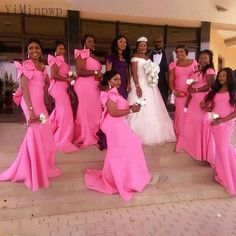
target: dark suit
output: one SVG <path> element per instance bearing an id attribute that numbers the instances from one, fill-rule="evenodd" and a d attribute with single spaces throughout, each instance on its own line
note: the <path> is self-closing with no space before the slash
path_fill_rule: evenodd
<path id="1" fill-rule="evenodd" d="M 166 77 L 166 73 L 168 72 L 168 66 L 165 51 L 164 49 L 161 49 L 162 53 L 162 58 L 160 64 L 159 63 L 160 68 L 159 77 L 158 86 L 162 97 L 165 104 L 165 105 L 167 104 L 168 94 L 168 85 Z M 154 62 L 153 57 L 153 50 L 150 55 L 150 60 Z"/>

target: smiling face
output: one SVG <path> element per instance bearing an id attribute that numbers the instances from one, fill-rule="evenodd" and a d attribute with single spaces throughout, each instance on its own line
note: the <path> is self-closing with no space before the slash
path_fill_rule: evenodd
<path id="1" fill-rule="evenodd" d="M 66 49 L 64 45 L 63 44 L 59 44 L 56 49 L 56 55 L 59 56 L 64 56 L 66 52 Z"/>
<path id="2" fill-rule="evenodd" d="M 217 78 L 221 85 L 227 85 L 227 75 L 226 71 L 223 70 L 219 72 L 218 77 L 219 78 Z"/>
<path id="3" fill-rule="evenodd" d="M 85 42 L 85 48 L 92 50 L 94 50 L 95 46 L 95 42 L 94 38 L 89 36 L 89 38 L 88 36 Z"/>
<path id="4" fill-rule="evenodd" d="M 121 84 L 121 78 L 119 74 L 116 74 L 116 75 L 112 77 L 109 81 L 110 86 L 113 88 L 114 87 L 119 88 Z"/>
<path id="5" fill-rule="evenodd" d="M 34 42 L 33 42 L 29 44 L 27 48 L 27 51 L 30 58 L 34 60 L 39 60 L 42 55 L 42 51 L 40 45 L 38 43 Z"/>
<path id="6" fill-rule="evenodd" d="M 202 53 L 199 57 L 199 64 L 202 68 L 203 67 L 209 64 L 210 62 L 210 58 L 208 54 L 206 53 Z"/>
<path id="7" fill-rule="evenodd" d="M 118 50 L 124 51 L 126 48 L 127 44 L 127 40 L 123 37 L 117 40 L 117 46 Z"/>
<path id="8" fill-rule="evenodd" d="M 142 54 L 146 54 L 147 52 L 147 43 L 145 42 L 139 42 L 137 48 L 137 52 Z"/>
<path id="9" fill-rule="evenodd" d="M 177 49 L 176 50 L 176 56 L 178 60 L 185 59 L 186 59 L 187 56 L 185 50 L 183 48 L 179 48 Z"/>

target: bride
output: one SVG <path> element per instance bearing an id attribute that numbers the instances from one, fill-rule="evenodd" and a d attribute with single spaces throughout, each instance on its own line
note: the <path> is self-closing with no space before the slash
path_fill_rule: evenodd
<path id="1" fill-rule="evenodd" d="M 128 120 L 129 124 L 134 131 L 140 136 L 144 144 L 149 145 L 158 144 L 162 144 L 166 142 L 175 142 L 176 140 L 172 122 L 167 111 L 163 101 L 159 90 L 157 86 L 153 86 L 149 81 L 145 72 L 144 68 L 149 62 L 147 55 L 148 41 L 146 37 L 141 37 L 137 39 L 136 50 L 137 53 L 132 56 L 131 63 L 132 61 L 131 68 L 132 75 L 131 84 L 131 90 L 129 94 L 128 99 L 129 104 L 133 104 L 139 100 L 144 103 L 144 99 L 146 103 L 141 109 L 139 113 L 131 114 L 128 116 Z"/>

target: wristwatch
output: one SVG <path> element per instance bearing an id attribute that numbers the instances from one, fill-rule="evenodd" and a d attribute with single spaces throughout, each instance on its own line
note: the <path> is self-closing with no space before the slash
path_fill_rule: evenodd
<path id="1" fill-rule="evenodd" d="M 94 74 L 97 75 L 98 73 L 97 69 L 96 71 L 95 69 Z"/>

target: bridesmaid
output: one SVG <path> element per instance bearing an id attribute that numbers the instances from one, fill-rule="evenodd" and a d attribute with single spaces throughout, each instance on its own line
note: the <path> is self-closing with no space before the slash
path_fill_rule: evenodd
<path id="1" fill-rule="evenodd" d="M 228 68 L 222 68 L 218 73 L 216 79 L 215 85 L 211 91 L 206 97 L 205 102 L 201 103 L 201 108 L 209 112 L 209 109 L 212 109 L 214 113 L 218 114 L 219 118 L 213 120 L 211 124 L 211 129 L 215 144 L 214 149 L 208 150 L 208 154 L 211 159 L 215 159 L 214 167 L 215 173 L 215 178 L 218 182 L 224 186 L 228 193 L 232 195 L 236 195 L 236 151 L 232 144 L 231 145 L 231 140 L 234 128 L 236 113 L 236 101 L 234 79 L 233 73 L 232 69 Z"/>
<path id="2" fill-rule="evenodd" d="M 23 181 L 26 186 L 36 192 L 41 187 L 49 187 L 49 178 L 57 176 L 61 173 L 54 165 L 55 153 L 55 146 L 51 129 L 50 122 L 46 120 L 40 123 L 39 118 L 40 114 L 44 114 L 45 117 L 48 118 L 48 114 L 44 102 L 44 90 L 47 91 L 48 78 L 45 66 L 41 61 L 42 53 L 42 47 L 40 41 L 37 39 L 30 39 L 26 47 L 27 49 L 29 59 L 23 62 L 22 64 L 15 62 L 18 72 L 18 78 L 20 78 L 20 85 L 14 97 L 14 101 L 21 105 L 28 124 L 27 131 L 16 159 L 13 163 L 7 170 L 0 174 L 0 181 Z"/>
<path id="3" fill-rule="evenodd" d="M 192 85 L 188 86 L 188 91 L 192 97 L 189 104 L 184 124 L 182 125 L 182 129 L 177 144 L 176 151 L 179 151 L 183 149 L 191 155 L 194 159 L 203 161 L 206 160 L 207 140 L 209 137 L 208 129 L 206 124 L 208 120 L 208 115 L 203 111 L 201 109 L 199 105 L 203 100 L 207 93 L 214 83 L 215 78 L 215 74 L 213 60 L 213 53 L 209 50 L 202 50 L 199 55 L 199 70 L 196 70 L 193 75 L 192 78 L 198 81 Z"/>
<path id="4" fill-rule="evenodd" d="M 149 182 L 151 177 L 150 173 L 147 167 L 140 139 L 128 125 L 126 117 L 129 113 L 139 112 L 141 106 L 137 105 L 129 105 L 125 99 L 118 93 L 117 89 L 122 84 L 120 75 L 116 72 L 112 71 L 107 71 L 104 75 L 103 79 L 101 83 L 103 91 L 101 93 L 101 99 L 104 109 L 100 123 L 102 131 L 106 134 L 108 147 L 104 162 L 103 170 L 99 170 L 87 169 L 85 175 L 85 184 L 87 188 L 109 194 L 118 193 L 120 194 L 123 200 L 128 201 L 133 197 L 133 191 L 141 192 Z"/>
<path id="5" fill-rule="evenodd" d="M 109 54 L 106 58 L 106 71 L 108 71 L 112 70 L 116 71 L 120 74 L 121 78 L 121 85 L 118 89 L 118 91 L 126 100 L 128 96 L 128 92 L 130 91 L 130 77 L 129 73 L 130 57 L 130 48 L 126 37 L 122 35 L 118 35 L 113 41 L 111 47 L 111 54 Z"/>
<path id="6" fill-rule="evenodd" d="M 175 51 L 177 56 L 177 61 L 175 61 L 169 64 L 169 85 L 172 92 L 175 96 L 175 109 L 174 128 L 176 133 L 177 139 L 178 140 L 180 133 L 180 131 L 184 129 L 182 127 L 185 121 L 185 118 L 186 114 L 184 111 L 185 104 L 187 99 L 187 87 L 186 81 L 193 73 L 196 69 L 197 67 L 197 63 L 195 60 L 189 59 L 187 58 L 188 52 L 188 50 L 184 44 L 181 44 L 177 46 Z"/>
<path id="7" fill-rule="evenodd" d="M 83 36 L 82 41 L 83 50 L 74 49 L 77 77 L 76 82 L 74 86 L 74 89 L 77 95 L 79 101 L 75 123 L 75 143 L 81 147 L 84 147 L 97 144 L 98 140 L 97 133 L 99 129 L 99 119 L 101 118 L 102 108 L 101 102 L 99 98 L 100 96 L 99 82 L 102 77 L 101 71 L 102 67 L 100 63 L 93 53 L 95 46 L 95 39 L 93 35 L 88 34 Z"/>
<path id="8" fill-rule="evenodd" d="M 73 114 L 72 110 L 69 96 L 67 92 L 68 86 L 68 82 L 70 82 L 70 78 L 68 77 L 69 69 L 69 65 L 65 61 L 66 45 L 61 41 L 56 41 L 55 57 L 48 54 L 48 63 L 51 69 L 51 80 L 49 90 L 50 95 L 54 98 L 55 102 L 55 108 L 50 116 L 50 120 L 53 125 L 53 130 L 56 147 L 59 151 L 67 153 L 75 151 L 79 149 L 74 145 L 72 143 L 74 136 L 74 127 Z"/>

